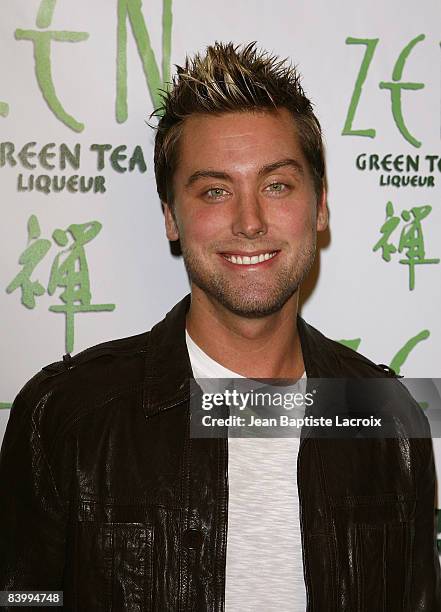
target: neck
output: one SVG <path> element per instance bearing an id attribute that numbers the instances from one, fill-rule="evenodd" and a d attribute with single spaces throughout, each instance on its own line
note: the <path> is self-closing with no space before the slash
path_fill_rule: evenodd
<path id="1" fill-rule="evenodd" d="M 213 359 L 227 368 L 248 378 L 300 378 L 304 371 L 304 366 L 301 346 L 296 323 L 298 308 L 298 292 L 291 297 L 280 310 L 266 317 L 252 319 L 237 315 L 193 285 L 191 305 L 187 315 L 187 331 L 199 347 Z"/>

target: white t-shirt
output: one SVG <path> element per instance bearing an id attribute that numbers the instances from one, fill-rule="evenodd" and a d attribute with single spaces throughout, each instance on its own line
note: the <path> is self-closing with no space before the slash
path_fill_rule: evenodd
<path id="1" fill-rule="evenodd" d="M 299 502 L 297 484 L 297 460 L 300 438 L 228 438 L 228 481 L 229 489 L 225 605 L 226 612 L 306 612 L 306 592 L 303 573 L 302 549 L 299 516 Z M 191 338 L 186 331 L 186 341 L 194 378 L 238 378 L 242 376 L 231 371 L 209 357 Z"/>

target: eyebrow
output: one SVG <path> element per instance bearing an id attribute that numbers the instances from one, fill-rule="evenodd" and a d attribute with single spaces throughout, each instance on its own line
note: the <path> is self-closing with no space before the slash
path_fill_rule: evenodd
<path id="1" fill-rule="evenodd" d="M 261 177 L 284 167 L 292 167 L 300 176 L 304 176 L 304 169 L 302 164 L 294 158 L 286 158 L 276 162 L 262 166 L 258 172 L 258 176 Z M 204 169 L 202 170 L 198 170 L 189 177 L 185 185 L 185 188 L 189 188 L 198 180 L 202 178 L 214 178 L 222 180 L 232 180 L 230 175 L 225 172 L 212 169 Z"/>

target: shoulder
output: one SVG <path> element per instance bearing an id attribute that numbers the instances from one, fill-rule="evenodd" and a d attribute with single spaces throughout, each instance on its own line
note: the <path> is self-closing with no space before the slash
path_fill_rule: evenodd
<path id="1" fill-rule="evenodd" d="M 336 341 L 328 339 L 328 340 L 332 345 L 333 349 L 338 356 L 339 360 L 342 365 L 345 375 L 350 375 L 351 373 L 363 375 L 369 375 L 377 377 L 397 378 L 399 377 L 391 367 L 382 363 L 376 363 L 360 353 Z"/>
<path id="2" fill-rule="evenodd" d="M 302 341 L 302 345 L 306 344 L 306 360 L 314 364 L 322 376 L 336 377 L 354 377 L 397 378 L 397 374 L 388 366 L 382 363 L 377 364 L 360 353 L 336 341 L 329 338 L 310 324 L 306 323 L 303 319 L 299 318 L 299 330 Z"/>
<path id="3" fill-rule="evenodd" d="M 39 374 L 44 378 L 48 378 L 58 376 L 75 370 L 80 373 L 91 367 L 96 368 L 105 363 L 117 363 L 122 360 L 139 355 L 146 352 L 149 341 L 150 332 L 144 332 L 144 333 L 127 337 L 112 340 L 101 343 L 88 348 L 75 355 L 67 353 L 58 361 L 44 366 Z"/>
<path id="4" fill-rule="evenodd" d="M 313 364 L 314 377 L 325 378 L 337 378 L 345 380 L 347 397 L 355 404 L 358 411 L 364 408 L 368 410 L 382 412 L 395 420 L 395 427 L 401 422 L 402 428 L 401 433 L 412 438 L 430 438 L 430 427 L 426 416 L 416 400 L 412 396 L 397 374 L 387 365 L 375 363 L 363 355 L 348 347 L 327 337 L 319 331 L 302 320 L 298 327 L 302 336 L 306 341 L 310 355 L 306 357 L 306 361 L 310 360 Z"/>
<path id="5" fill-rule="evenodd" d="M 74 356 L 66 354 L 60 360 L 45 366 L 25 384 L 17 396 L 11 410 L 10 420 L 17 421 L 19 416 L 32 421 L 40 431 L 44 422 L 53 422 L 53 427 L 62 428 L 79 416 L 99 408 L 118 395 L 127 391 L 141 388 L 152 376 L 153 366 L 161 362 L 164 378 L 170 374 L 169 363 L 172 355 L 176 362 L 175 347 L 177 343 L 185 346 L 185 315 L 189 302 L 189 296 L 185 297 L 159 322 L 151 330 L 140 334 L 101 343 L 86 349 Z"/>
<path id="6" fill-rule="evenodd" d="M 137 335 L 104 342 L 86 349 L 76 355 L 65 354 L 60 360 L 45 366 L 28 381 L 19 392 L 11 410 L 11 416 L 19 410 L 24 410 L 27 417 L 40 426 L 43 421 L 56 421 L 59 427 L 93 405 L 97 405 L 108 397 L 125 388 L 133 387 L 141 383 L 144 377 L 145 355 L 148 349 L 150 332 L 145 332 Z"/>

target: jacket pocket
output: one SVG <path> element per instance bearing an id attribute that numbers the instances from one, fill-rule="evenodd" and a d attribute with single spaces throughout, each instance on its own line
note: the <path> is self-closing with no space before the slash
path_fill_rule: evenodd
<path id="1" fill-rule="evenodd" d="M 104 523 L 84 521 L 77 524 L 78 528 L 76 537 L 74 595 L 77 611 L 118 612 L 148 612 L 152 610 L 152 571 L 153 527 L 144 523 L 126 523 L 120 522 Z"/>
<path id="2" fill-rule="evenodd" d="M 347 598 L 348 610 L 359 612 L 405 612 L 409 611 L 408 590 L 410 582 L 410 563 L 411 559 L 412 525 L 405 523 L 388 523 L 380 525 L 362 524 L 350 525 L 348 533 L 348 555 L 346 564 L 347 570 Z M 340 578 L 345 582 L 344 571 Z"/>

